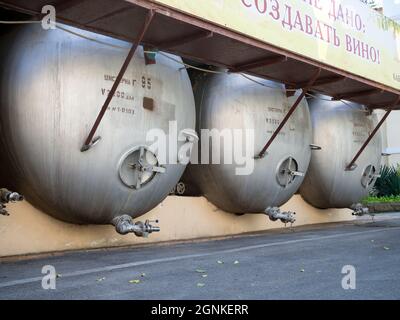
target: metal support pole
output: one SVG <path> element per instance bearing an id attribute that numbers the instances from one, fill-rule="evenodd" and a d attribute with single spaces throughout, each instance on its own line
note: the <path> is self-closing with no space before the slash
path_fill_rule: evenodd
<path id="1" fill-rule="evenodd" d="M 393 109 L 400 101 L 400 97 L 398 97 L 394 103 L 387 111 L 383 117 L 375 128 L 371 133 L 366 141 L 362 146 L 350 163 L 347 166 L 345 170 L 350 171 L 354 170 L 357 166 L 356 167 L 356 162 L 374 137 L 386 120 L 390 114 L 393 110 Z"/>
<path id="2" fill-rule="evenodd" d="M 136 51 L 143 39 L 153 19 L 155 14 L 154 10 L 150 10 L 147 15 L 142 29 L 137 38 L 134 42 L 125 60 L 107 97 L 94 123 L 90 132 L 81 149 L 81 152 L 84 152 L 90 149 L 90 147 L 94 144 L 93 139 L 96 132 L 104 116 L 111 101 L 131 61 Z"/>
<path id="3" fill-rule="evenodd" d="M 302 92 L 293 105 L 271 137 L 256 158 L 259 159 L 264 157 L 268 149 L 273 142 L 276 138 L 282 129 L 286 124 L 299 105 L 302 100 L 318 78 L 321 72 L 321 71 L 320 67 L 312 78 L 304 88 L 302 88 Z"/>

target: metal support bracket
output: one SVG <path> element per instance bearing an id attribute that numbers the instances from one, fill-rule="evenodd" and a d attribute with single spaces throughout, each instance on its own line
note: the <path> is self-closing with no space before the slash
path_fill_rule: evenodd
<path id="1" fill-rule="evenodd" d="M 356 161 L 357 161 L 364 151 L 374 137 L 386 120 L 393 110 L 396 105 L 400 102 L 400 95 L 396 100 L 389 108 L 386 112 L 382 119 L 379 122 L 375 128 L 371 133 L 368 138 L 351 161 L 346 167 L 345 170 L 348 171 L 352 171 L 356 169 L 357 167 Z"/>
<path id="2" fill-rule="evenodd" d="M 322 147 L 315 144 L 310 144 L 310 149 L 314 151 L 317 151 L 322 150 Z"/>
<path id="3" fill-rule="evenodd" d="M 95 145 L 95 143 L 93 140 L 95 134 L 105 114 L 124 75 L 136 51 L 140 44 L 143 40 L 146 33 L 149 28 L 152 21 L 155 15 L 154 10 L 150 10 L 147 15 L 142 29 L 137 38 L 134 42 L 124 62 L 108 95 L 93 125 L 91 130 L 82 147 L 80 152 L 85 152 Z"/>
<path id="4" fill-rule="evenodd" d="M 270 146 L 279 134 L 290 118 L 300 104 L 302 100 L 306 95 L 307 93 L 317 80 L 320 75 L 321 71 L 320 67 L 308 83 L 302 88 L 302 92 L 300 95 L 294 103 L 278 127 L 272 135 L 261 151 L 255 158 L 255 159 L 259 159 L 264 158 L 267 153 L 267 151 Z"/>

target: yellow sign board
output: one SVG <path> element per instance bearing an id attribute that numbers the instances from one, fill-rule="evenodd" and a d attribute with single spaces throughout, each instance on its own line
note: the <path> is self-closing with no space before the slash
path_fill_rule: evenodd
<path id="1" fill-rule="evenodd" d="M 156 2 L 195 16 L 272 45 L 301 55 L 373 81 L 389 86 L 400 91 L 400 25 L 382 15 L 358 0 L 154 0 Z"/>

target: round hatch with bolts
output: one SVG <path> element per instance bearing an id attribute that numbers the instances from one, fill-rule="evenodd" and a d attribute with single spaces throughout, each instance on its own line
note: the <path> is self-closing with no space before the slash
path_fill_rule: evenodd
<path id="1" fill-rule="evenodd" d="M 364 188 L 368 188 L 369 187 L 375 183 L 375 181 L 379 176 L 376 172 L 376 167 L 372 165 L 368 165 L 370 166 L 367 166 L 363 173 L 361 180 L 361 183 Z"/>
<path id="2" fill-rule="evenodd" d="M 141 146 L 132 150 L 125 155 L 122 159 L 119 170 L 119 175 L 123 183 L 129 187 L 135 189 L 139 189 L 153 180 L 157 173 L 165 173 L 166 169 L 158 164 L 158 160 L 155 154 L 149 150 L 146 146 Z"/>
<path id="3" fill-rule="evenodd" d="M 304 174 L 298 171 L 298 165 L 297 161 L 293 158 L 292 157 L 288 157 L 288 158 L 281 162 L 282 163 L 278 166 L 277 175 L 276 174 L 278 184 L 285 188 L 287 187 L 294 182 L 297 176 L 304 176 Z"/>

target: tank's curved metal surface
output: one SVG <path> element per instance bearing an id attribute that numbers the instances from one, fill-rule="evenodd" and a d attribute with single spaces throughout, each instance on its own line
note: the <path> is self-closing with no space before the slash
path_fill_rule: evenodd
<path id="1" fill-rule="evenodd" d="M 263 213 L 269 207 L 280 206 L 290 199 L 299 187 L 303 179 L 302 174 L 307 170 L 311 155 L 310 145 L 311 141 L 311 122 L 306 100 L 304 99 L 290 120 L 268 150 L 268 154 L 263 158 L 254 160 L 254 171 L 249 175 L 237 175 L 236 169 L 242 165 L 224 163 L 218 164 L 190 164 L 186 171 L 185 179 L 196 185 L 209 201 L 225 211 L 238 214 L 245 213 Z M 202 129 L 217 129 L 220 133 L 225 129 L 253 130 L 255 138 L 253 142 L 254 153 L 249 156 L 254 158 L 260 151 L 277 127 L 297 97 L 287 98 L 283 85 L 274 82 L 258 79 L 263 85 L 258 84 L 238 74 L 219 74 L 205 77 L 194 86 L 197 116 L 197 130 L 200 137 Z M 217 150 L 217 144 L 211 143 L 209 150 L 210 157 L 219 152 L 223 158 L 225 146 L 221 143 L 221 150 Z M 242 133 L 242 141 L 245 141 L 245 133 Z"/>
<path id="2" fill-rule="evenodd" d="M 181 176 L 185 168 L 185 164 L 160 164 L 157 152 L 149 151 L 145 133 L 154 128 L 161 129 L 168 133 L 169 121 L 177 120 L 177 131 L 195 127 L 195 112 L 193 92 L 187 72 L 180 64 L 158 54 L 155 65 L 145 65 L 143 49 L 139 48 L 126 73 L 97 132 L 101 138 L 95 146 L 85 153 L 79 151 L 110 89 L 130 47 L 128 43 L 82 31 L 78 32 L 109 44 L 125 47 L 121 49 L 87 40 L 60 30 L 43 30 L 39 25 L 16 28 L 2 36 L 0 53 L 1 71 L 0 78 L 1 176 L 7 187 L 14 188 L 24 194 L 28 200 L 48 214 L 67 222 L 78 223 L 109 224 L 116 218 L 125 216 L 136 217 L 148 212 L 165 198 Z M 173 150 L 173 157 L 178 158 L 178 152 Z M 178 148 L 187 142 L 178 142 Z M 151 103 L 146 106 L 145 100 Z"/>
<path id="3" fill-rule="evenodd" d="M 382 147 L 381 146 L 381 137 L 379 133 L 372 140 L 356 163 L 356 168 L 351 171 L 346 171 L 346 167 L 365 141 L 378 122 L 375 112 L 371 114 L 361 106 L 353 103 L 344 103 L 340 101 L 330 101 L 330 97 L 319 95 L 315 98 L 310 99 L 309 103 L 313 126 L 314 143 L 322 149 L 313 152 L 309 169 L 300 190 L 302 197 L 309 203 L 318 208 L 349 208 L 367 195 L 375 182 L 380 169 Z"/>

